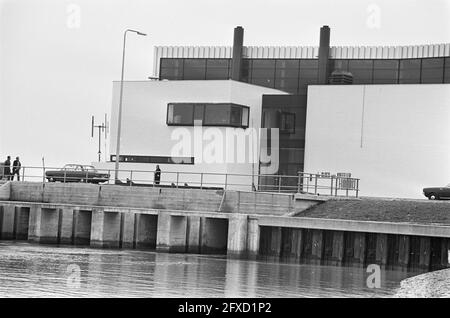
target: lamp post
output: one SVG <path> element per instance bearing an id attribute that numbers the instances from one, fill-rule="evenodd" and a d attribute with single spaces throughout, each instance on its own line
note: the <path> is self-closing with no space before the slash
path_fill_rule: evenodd
<path id="1" fill-rule="evenodd" d="M 121 76 L 120 92 L 119 103 L 118 117 L 117 130 L 116 152 L 115 167 L 115 183 L 117 183 L 118 179 L 119 166 L 120 152 L 120 145 L 122 113 L 123 86 L 124 74 L 125 54 L 126 40 L 127 32 L 132 32 L 137 34 L 138 35 L 142 36 L 146 36 L 146 34 L 135 30 L 129 29 L 128 29 L 124 31 L 123 46 L 122 65 Z"/>

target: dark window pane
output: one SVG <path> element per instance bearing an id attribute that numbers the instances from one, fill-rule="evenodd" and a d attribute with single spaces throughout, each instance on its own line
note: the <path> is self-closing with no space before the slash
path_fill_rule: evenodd
<path id="1" fill-rule="evenodd" d="M 188 80 L 204 80 L 206 76 L 205 71 L 207 70 L 204 68 L 184 68 L 184 74 L 183 79 Z"/>
<path id="2" fill-rule="evenodd" d="M 398 83 L 398 70 L 374 70 L 374 74 L 373 83 L 376 84 L 394 84 Z"/>
<path id="3" fill-rule="evenodd" d="M 204 110 L 205 106 L 201 104 L 196 104 L 194 110 L 194 123 L 195 125 L 195 121 L 202 121 L 203 124 L 204 113 Z"/>
<path id="4" fill-rule="evenodd" d="M 249 125 L 249 108 L 247 107 L 242 107 L 241 125 L 244 127 L 248 127 Z"/>
<path id="5" fill-rule="evenodd" d="M 356 84 L 367 84 L 372 83 L 373 69 L 373 60 L 349 60 L 349 63 L 348 70 L 353 76 L 353 83 Z"/>
<path id="6" fill-rule="evenodd" d="M 421 60 L 419 59 L 409 59 L 407 60 L 401 60 L 400 63 L 399 79 L 399 83 L 403 84 L 410 83 L 420 83 L 420 70 Z"/>
<path id="7" fill-rule="evenodd" d="M 231 125 L 240 126 L 242 121 L 241 116 L 241 107 L 237 106 L 231 106 L 231 117 L 230 121 Z"/>
<path id="8" fill-rule="evenodd" d="M 230 64 L 230 60 L 228 59 L 208 59 L 206 63 L 206 79 L 209 80 L 219 80 L 228 79 L 229 77 L 230 69 L 229 71 Z"/>
<path id="9" fill-rule="evenodd" d="M 298 78 L 279 78 L 275 80 L 275 87 L 278 88 L 284 89 L 285 88 L 295 88 L 295 90 L 298 86 Z"/>
<path id="10" fill-rule="evenodd" d="M 204 124 L 207 125 L 229 125 L 230 123 L 230 113 L 231 109 L 230 105 L 224 104 L 217 104 L 213 105 L 206 105 L 205 112 L 205 119 Z"/>
<path id="11" fill-rule="evenodd" d="M 443 83 L 444 69 L 444 59 L 442 58 L 431 58 L 429 59 L 422 59 L 422 70 L 421 75 L 422 73 L 421 82 L 424 83 Z"/>
<path id="12" fill-rule="evenodd" d="M 191 104 L 168 104 L 168 109 L 167 122 L 168 124 L 183 125 L 192 125 L 193 123 L 193 105 Z"/>
<path id="13" fill-rule="evenodd" d="M 281 77 L 286 78 L 298 78 L 299 72 L 298 68 L 286 69 L 278 69 L 277 67 L 275 74 L 276 77 L 279 78 Z"/>
<path id="14" fill-rule="evenodd" d="M 274 76 L 274 69 L 257 69 L 253 68 L 252 71 L 252 78 L 258 78 L 262 77 L 273 78 Z"/>
<path id="15" fill-rule="evenodd" d="M 252 68 L 272 68 L 272 70 L 275 66 L 275 60 L 269 59 L 253 59 L 252 62 Z"/>
<path id="16" fill-rule="evenodd" d="M 300 72 L 299 81 L 299 85 L 301 86 L 305 84 L 317 84 L 318 69 L 301 69 Z"/>
<path id="17" fill-rule="evenodd" d="M 373 60 L 349 60 L 349 69 L 358 69 L 371 70 L 373 66 Z"/>
<path id="18" fill-rule="evenodd" d="M 184 68 L 205 68 L 206 66 L 206 59 L 185 59 L 184 62 Z"/>
<path id="19" fill-rule="evenodd" d="M 373 84 L 394 84 L 398 83 L 398 67 L 399 63 L 398 60 L 374 60 L 374 65 Z"/>
<path id="20" fill-rule="evenodd" d="M 283 133 L 287 133 L 291 134 L 295 133 L 295 113 L 282 112 L 281 115 L 280 120 L 281 118 L 280 125 L 280 132 Z"/>
<path id="21" fill-rule="evenodd" d="M 398 60 L 374 60 L 374 69 L 377 70 L 382 69 L 397 70 L 398 68 L 398 64 L 399 64 Z"/>
<path id="22" fill-rule="evenodd" d="M 188 80 L 204 80 L 205 78 L 206 66 L 206 59 L 185 59 L 184 62 L 184 74 L 183 79 Z"/>
<path id="23" fill-rule="evenodd" d="M 343 60 L 335 59 L 337 60 L 332 60 L 332 64 L 333 66 L 331 71 L 337 70 L 346 71 L 348 70 L 348 60 Z"/>
<path id="24" fill-rule="evenodd" d="M 161 68 L 160 71 L 160 79 L 176 80 L 180 80 L 183 79 L 183 72 L 181 67 L 181 69 L 175 68 Z"/>
<path id="25" fill-rule="evenodd" d="M 294 70 L 298 70 L 299 66 L 299 60 L 290 59 L 287 59 L 283 60 L 276 60 L 276 68 L 279 69 L 285 69 Z"/>
<path id="26" fill-rule="evenodd" d="M 162 58 L 161 61 L 161 65 L 160 63 L 161 68 L 167 67 L 172 68 L 182 68 L 183 66 L 183 59 L 171 59 L 173 58 L 168 59 Z"/>
<path id="27" fill-rule="evenodd" d="M 308 68 L 318 68 L 318 60 L 316 59 L 304 59 L 300 60 L 300 67 L 301 69 Z"/>
<path id="28" fill-rule="evenodd" d="M 445 71 L 444 78 L 444 82 L 446 83 L 450 83 L 450 58 L 445 58 L 445 68 L 444 73 Z"/>
<path id="29" fill-rule="evenodd" d="M 244 82 L 249 82 L 250 67 L 251 61 L 252 60 L 247 59 L 242 59 L 242 69 L 241 80 Z M 230 67 L 230 77 L 231 75 L 231 65 Z"/>
<path id="30" fill-rule="evenodd" d="M 248 82 L 255 85 L 257 85 L 272 88 L 274 87 L 274 81 L 273 77 L 271 78 L 252 78 L 251 81 Z"/>
<path id="31" fill-rule="evenodd" d="M 228 69 L 230 61 L 229 59 L 208 59 L 207 62 L 207 68 L 226 68 Z"/>
<path id="32" fill-rule="evenodd" d="M 206 79 L 209 80 L 219 80 L 228 79 L 229 77 L 229 69 L 227 68 L 207 68 L 206 73 Z"/>

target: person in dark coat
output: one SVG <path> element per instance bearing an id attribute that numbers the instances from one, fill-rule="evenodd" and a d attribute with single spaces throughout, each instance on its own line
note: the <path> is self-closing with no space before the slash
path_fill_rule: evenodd
<path id="1" fill-rule="evenodd" d="M 7 156 L 7 160 L 4 163 L 4 175 L 6 179 L 7 180 L 11 180 L 11 157 L 9 156 Z"/>
<path id="2" fill-rule="evenodd" d="M 16 158 L 13 163 L 13 168 L 12 173 L 11 180 L 14 180 L 14 176 L 17 175 L 17 181 L 20 181 L 20 175 L 21 163 L 18 156 Z"/>
<path id="3" fill-rule="evenodd" d="M 160 184 L 161 170 L 159 167 L 159 165 L 156 165 L 156 167 L 154 175 L 154 182 L 157 186 L 158 185 Z"/>

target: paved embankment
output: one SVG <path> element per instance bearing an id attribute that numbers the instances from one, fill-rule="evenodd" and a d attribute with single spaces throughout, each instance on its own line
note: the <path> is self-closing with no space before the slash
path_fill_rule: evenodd
<path id="1" fill-rule="evenodd" d="M 432 224 L 450 224 L 450 201 L 437 201 L 400 199 L 362 198 L 353 200 L 337 200 L 331 199 L 321 204 L 312 207 L 295 215 L 298 217 L 318 218 L 329 219 L 340 219 L 364 221 L 394 222 L 405 223 Z"/>

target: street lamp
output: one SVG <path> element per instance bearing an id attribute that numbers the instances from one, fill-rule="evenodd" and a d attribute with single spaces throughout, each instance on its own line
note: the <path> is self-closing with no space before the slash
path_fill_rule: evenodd
<path id="1" fill-rule="evenodd" d="M 116 152 L 115 167 L 115 183 L 119 180 L 118 177 L 119 168 L 120 150 L 121 125 L 122 109 L 123 87 L 124 74 L 125 54 L 126 40 L 127 32 L 132 32 L 137 34 L 138 35 L 142 36 L 146 36 L 147 34 L 134 30 L 130 29 L 128 29 L 124 31 L 123 46 L 122 67 L 121 74 L 121 84 L 120 89 L 119 108 L 118 112 L 117 135 Z"/>

